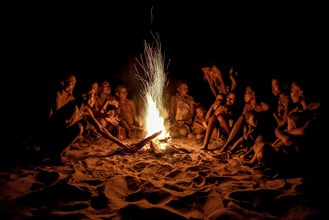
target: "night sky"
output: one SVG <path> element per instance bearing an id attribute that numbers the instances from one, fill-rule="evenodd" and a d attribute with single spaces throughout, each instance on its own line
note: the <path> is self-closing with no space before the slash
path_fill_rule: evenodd
<path id="1" fill-rule="evenodd" d="M 270 90 L 270 75 L 276 72 L 288 78 L 302 77 L 318 84 L 314 88 L 321 88 L 325 83 L 323 78 L 327 73 L 327 17 L 324 6 L 317 3 L 279 3 L 275 1 L 264 1 L 260 3 L 221 3 L 221 1 L 196 1 L 178 4 L 165 1 L 129 1 L 85 2 L 73 3 L 20 3 L 3 7 L 4 16 L 2 28 L 3 64 L 3 94 L 5 98 L 4 107 L 5 127 L 9 134 L 16 138 L 18 134 L 37 132 L 40 119 L 44 112 L 44 103 L 49 86 L 59 74 L 72 71 L 78 75 L 78 86 L 91 80 L 109 79 L 113 85 L 120 83 L 131 83 L 131 74 L 134 69 L 135 58 L 143 54 L 144 40 L 152 43 L 151 33 L 159 33 L 163 52 L 168 63 L 168 78 L 173 82 L 180 79 L 188 80 L 190 86 L 190 92 L 197 100 L 209 103 L 209 99 L 202 99 L 212 95 L 198 66 L 200 60 L 211 59 L 219 61 L 224 69 L 234 64 L 241 80 L 249 79 L 264 84 Z"/>

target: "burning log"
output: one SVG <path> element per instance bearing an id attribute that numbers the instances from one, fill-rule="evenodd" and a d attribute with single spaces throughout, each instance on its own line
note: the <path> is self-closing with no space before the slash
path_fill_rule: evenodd
<path id="1" fill-rule="evenodd" d="M 152 140 L 150 142 L 150 147 L 153 151 L 156 156 L 158 156 L 162 154 L 162 150 L 161 152 L 158 142 L 157 144 L 156 141 Z"/>
<path id="2" fill-rule="evenodd" d="M 116 151 L 110 154 L 112 155 L 117 154 L 121 154 L 128 153 L 132 154 L 138 151 L 139 150 L 149 142 L 151 141 L 159 135 L 160 135 L 162 131 L 160 131 L 153 134 L 134 144 L 132 144 L 130 148 L 124 148 Z M 106 155 L 109 156 L 111 155 Z"/>

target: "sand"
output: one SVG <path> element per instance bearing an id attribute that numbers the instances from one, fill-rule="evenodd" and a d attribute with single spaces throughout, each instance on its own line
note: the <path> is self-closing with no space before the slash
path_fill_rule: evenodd
<path id="1" fill-rule="evenodd" d="M 153 145 L 147 144 L 141 149 L 133 153 L 116 151 L 120 148 L 111 142 L 102 138 L 94 141 L 85 141 L 65 151 L 62 158 L 62 164 L 53 164 L 48 161 L 32 163 L 33 155 L 16 153 L 16 162 L 8 163 L 9 154 L 1 158 L 7 158 L 7 166 L 2 166 L 0 177 L 1 182 L 0 193 L 0 207 L 1 219 L 164 219 L 168 220 L 181 219 L 328 219 L 329 204 L 327 200 L 329 193 L 327 182 L 322 182 L 300 176 L 284 176 L 272 169 L 243 166 L 237 157 L 229 158 L 225 156 L 220 156 L 215 152 L 201 150 L 201 143 L 183 138 L 169 139 L 161 143 L 166 149 L 151 148 Z M 133 144 L 139 140 L 129 140 Z M 24 150 L 29 145 L 25 143 Z"/>

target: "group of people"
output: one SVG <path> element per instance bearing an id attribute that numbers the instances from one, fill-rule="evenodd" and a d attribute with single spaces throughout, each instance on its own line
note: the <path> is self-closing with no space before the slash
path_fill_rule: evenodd
<path id="1" fill-rule="evenodd" d="M 277 158 L 288 160 L 299 160 L 312 150 L 309 141 L 316 132 L 318 119 L 321 103 L 310 100 L 305 84 L 295 79 L 288 84 L 284 79 L 272 76 L 272 93 L 276 101 L 260 99 L 260 91 L 250 82 L 245 85 L 243 99 L 245 103 L 239 102 L 240 94 L 236 87 L 243 86 L 238 83 L 237 75 L 232 66 L 228 72 L 228 77 L 224 76 L 222 69 L 214 62 L 200 67 L 204 75 L 204 78 L 215 98 L 213 104 L 208 108 L 203 104 L 202 100 L 198 102 L 189 94 L 189 86 L 187 81 L 178 81 L 176 88 L 177 92 L 169 98 L 169 133 L 172 138 L 184 138 L 195 139 L 201 143 L 204 150 L 209 150 L 210 141 L 215 143 L 216 147 L 210 150 L 216 149 L 221 153 L 233 154 L 242 152 L 242 163 L 249 165 L 264 164 L 270 164 Z M 76 75 L 69 75 L 61 80 L 57 89 L 52 99 L 48 125 L 46 152 L 58 157 L 63 150 L 86 138 L 97 139 L 102 136 L 125 148 L 131 147 L 124 140 L 128 138 L 145 138 L 146 134 L 141 113 L 142 107 L 132 99 L 128 98 L 127 85 L 118 85 L 112 95 L 110 81 L 92 82 L 85 88 L 83 93 L 75 97 L 73 93 L 77 80 Z"/>
<path id="2" fill-rule="evenodd" d="M 63 150 L 87 138 L 90 140 L 95 140 L 101 137 L 108 139 L 120 146 L 126 148 L 130 148 L 130 145 L 122 141 L 127 138 L 140 137 L 146 136 L 140 128 L 138 122 L 136 106 L 133 100 L 127 98 L 128 93 L 125 85 L 118 85 L 115 91 L 115 96 L 111 95 L 111 87 L 109 82 L 104 80 L 99 87 L 98 82 L 93 82 L 84 88 L 82 93 L 76 97 L 74 95 L 74 89 L 78 80 L 75 75 L 71 74 L 61 80 L 50 101 L 50 108 L 49 117 L 47 125 L 47 135 L 44 146 L 42 150 L 46 155 L 58 160 Z"/>
<path id="3" fill-rule="evenodd" d="M 177 87 L 178 94 L 171 99 L 171 118 L 173 122 L 170 130 L 173 137 L 183 136 L 189 138 L 194 138 L 202 143 L 202 150 L 214 150 L 219 154 L 229 156 L 238 156 L 243 164 L 253 166 L 257 165 L 277 168 L 285 166 L 296 168 L 312 158 L 319 158 L 317 153 L 321 148 L 323 137 L 321 122 L 322 103 L 312 98 L 309 83 L 299 79 L 288 80 L 281 76 L 273 75 L 271 79 L 271 85 L 267 86 L 271 89 L 272 97 L 262 97 L 262 92 L 255 83 L 250 81 L 245 84 L 243 99 L 244 103 L 238 101 L 240 94 L 236 87 L 242 86 L 238 83 L 237 74 L 233 74 L 233 66 L 229 70 L 229 76 L 225 78 L 223 72 L 215 62 L 200 67 L 210 88 L 215 97 L 213 104 L 207 109 L 204 105 L 195 103 L 193 98 L 187 94 L 188 84 L 180 82 Z M 209 149 L 209 142 L 215 143 L 215 147 Z M 180 106 L 178 101 L 183 101 Z"/>

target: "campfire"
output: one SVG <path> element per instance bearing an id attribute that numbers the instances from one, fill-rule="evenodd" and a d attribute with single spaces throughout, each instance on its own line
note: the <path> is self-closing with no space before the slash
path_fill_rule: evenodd
<path id="1" fill-rule="evenodd" d="M 168 83 L 167 78 L 166 79 L 167 74 L 165 71 L 165 59 L 162 53 L 161 48 L 161 44 L 159 39 L 159 35 L 156 36 L 158 37 L 154 37 L 155 41 L 155 46 L 153 46 L 144 41 L 144 53 L 139 60 L 136 59 L 142 71 L 139 71 L 135 65 L 136 71 L 136 78 L 140 81 L 142 86 L 141 93 L 141 97 L 144 103 L 145 108 L 144 115 L 145 121 L 145 125 L 147 132 L 147 138 L 159 132 L 162 132 L 154 138 L 149 142 L 149 145 L 145 145 L 145 149 L 151 147 L 155 153 L 159 153 L 166 148 L 170 139 L 168 129 L 165 123 L 165 119 L 168 115 L 168 111 L 165 108 L 162 101 L 163 99 L 163 92 Z"/>

